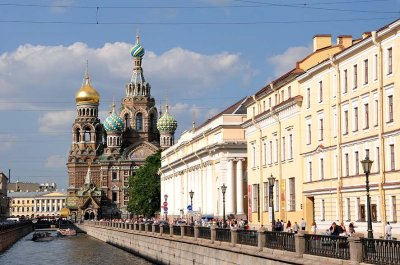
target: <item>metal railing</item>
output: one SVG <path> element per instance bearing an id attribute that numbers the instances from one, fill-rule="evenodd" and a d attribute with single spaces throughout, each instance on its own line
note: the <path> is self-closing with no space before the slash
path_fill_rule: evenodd
<path id="1" fill-rule="evenodd" d="M 328 257 L 347 260 L 350 259 L 349 244 L 347 237 L 335 236 L 322 235 L 318 235 L 304 234 L 305 242 L 305 253 L 308 254 Z"/>
<path id="2" fill-rule="evenodd" d="M 174 225 L 173 228 L 173 235 L 180 236 L 181 234 L 181 227 L 179 226 Z"/>
<path id="3" fill-rule="evenodd" d="M 363 258 L 363 262 L 377 264 L 387 265 L 391 265 L 400 264 L 400 241 L 377 239 L 361 238 Z"/>
<path id="4" fill-rule="evenodd" d="M 163 234 L 170 234 L 170 226 L 168 225 L 163 225 Z"/>
<path id="5" fill-rule="evenodd" d="M 194 226 L 185 226 L 184 229 L 184 235 L 190 237 L 194 237 Z"/>
<path id="6" fill-rule="evenodd" d="M 139 230 L 139 224 L 134 224 L 134 230 Z"/>
<path id="7" fill-rule="evenodd" d="M 211 229 L 207 227 L 198 227 L 198 237 L 201 238 L 207 239 L 211 240 Z"/>
<path id="8" fill-rule="evenodd" d="M 156 233 L 160 233 L 160 225 L 155 225 L 154 228 L 155 226 L 154 231 Z"/>
<path id="9" fill-rule="evenodd" d="M 271 231 L 266 231 L 265 234 L 265 247 L 267 248 L 285 250 L 293 252 L 295 252 L 295 242 L 294 233 L 279 232 Z"/>
<path id="10" fill-rule="evenodd" d="M 230 229 L 216 228 L 216 241 L 231 242 L 231 231 Z"/>
<path id="11" fill-rule="evenodd" d="M 138 224 L 140 225 L 140 229 L 141 231 L 145 231 L 145 225 L 143 222 L 142 224 Z"/>
<path id="12" fill-rule="evenodd" d="M 237 243 L 240 244 L 248 245 L 253 246 L 257 246 L 258 244 L 258 234 L 256 230 L 237 230 Z"/>

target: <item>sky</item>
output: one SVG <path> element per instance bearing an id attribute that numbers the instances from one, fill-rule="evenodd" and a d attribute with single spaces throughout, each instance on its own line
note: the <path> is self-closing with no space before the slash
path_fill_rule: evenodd
<path id="1" fill-rule="evenodd" d="M 358 39 L 363 32 L 376 30 L 399 18 L 400 0 L 388 0 L 267 0 L 115 0 L 111 1 L 85 0 L 0 0 L 0 116 L 2 123 L 0 127 L 0 170 L 7 174 L 11 169 L 11 181 L 43 182 L 55 182 L 60 189 L 66 189 L 68 182 L 66 162 L 72 139 L 71 129 L 75 116 L 75 95 L 82 83 L 87 59 L 92 84 L 100 94 L 100 119 L 104 122 L 114 98 L 118 106 L 125 92 L 125 85 L 130 81 L 133 62 L 129 52 L 135 41 L 135 36 L 139 31 L 140 41 L 146 52 L 143 61 L 144 76 L 152 87 L 151 94 L 156 99 L 157 107 L 164 106 L 167 96 L 171 113 L 178 122 L 176 140 L 186 130 L 190 129 L 193 120 L 199 124 L 246 96 L 254 94 L 269 82 L 294 67 L 295 63 L 312 51 L 312 37 L 317 34 L 332 34 L 332 42 L 339 35 L 350 35 Z"/>

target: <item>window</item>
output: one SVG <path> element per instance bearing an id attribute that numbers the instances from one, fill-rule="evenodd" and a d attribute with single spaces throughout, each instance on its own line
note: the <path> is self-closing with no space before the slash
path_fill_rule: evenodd
<path id="1" fill-rule="evenodd" d="M 117 192 L 115 191 L 113 191 L 112 194 L 112 201 L 115 202 L 118 200 Z"/>
<path id="2" fill-rule="evenodd" d="M 131 128 L 130 122 L 131 123 L 130 115 L 127 113 L 124 115 L 125 127 L 126 131 L 127 129 Z"/>
<path id="3" fill-rule="evenodd" d="M 353 89 L 356 89 L 357 88 L 358 80 L 358 72 L 357 65 L 353 65 Z"/>
<path id="4" fill-rule="evenodd" d="M 391 170 L 395 170 L 395 153 L 394 144 L 390 144 L 392 145 L 389 145 L 390 153 L 390 168 Z"/>
<path id="5" fill-rule="evenodd" d="M 277 96 L 279 95 L 275 94 L 274 97 L 275 101 L 274 105 L 277 105 L 278 103 L 278 101 Z"/>
<path id="6" fill-rule="evenodd" d="M 364 84 L 368 84 L 368 59 L 367 59 L 365 60 L 364 61 Z"/>
<path id="7" fill-rule="evenodd" d="M 345 176 L 349 176 L 349 156 L 347 152 L 345 155 Z"/>
<path id="8" fill-rule="evenodd" d="M 252 204 L 253 202 L 252 208 L 252 212 L 259 212 L 259 184 L 253 184 L 253 193 Z"/>
<path id="9" fill-rule="evenodd" d="M 84 129 L 84 142 L 91 142 L 91 132 L 89 128 L 85 128 L 87 129 Z"/>
<path id="10" fill-rule="evenodd" d="M 276 150 L 275 155 L 275 163 L 278 163 L 278 158 L 279 160 L 278 155 L 278 149 L 279 151 L 278 147 L 279 147 L 278 143 L 278 139 L 275 139 L 275 149 L 276 147 L 275 152 Z"/>
<path id="11" fill-rule="evenodd" d="M 309 174 L 307 175 L 309 175 L 308 179 L 311 183 L 312 179 L 312 162 L 311 161 L 307 164 L 309 164 Z"/>
<path id="12" fill-rule="evenodd" d="M 378 56 L 376 53 L 374 56 L 374 80 L 377 80 L 378 76 Z"/>
<path id="13" fill-rule="evenodd" d="M 263 104 L 263 111 L 267 110 L 266 109 L 266 104 L 264 99 Z"/>
<path id="14" fill-rule="evenodd" d="M 325 200 L 323 199 L 321 199 L 321 211 L 320 209 L 321 213 L 321 221 L 325 221 Z"/>
<path id="15" fill-rule="evenodd" d="M 311 97 L 310 92 L 310 88 L 307 88 L 307 109 L 311 108 L 310 107 L 310 103 Z"/>
<path id="16" fill-rule="evenodd" d="M 396 196 L 391 196 L 391 207 L 390 211 L 391 209 L 390 215 L 392 223 L 393 222 L 397 222 L 397 217 Z"/>
<path id="17" fill-rule="evenodd" d="M 275 184 L 275 211 L 279 211 L 279 204 L 280 200 L 279 195 L 280 190 L 279 185 L 279 181 L 277 180 Z"/>
<path id="18" fill-rule="evenodd" d="M 322 158 L 320 158 L 320 179 L 323 180 L 324 178 L 324 159 Z"/>
<path id="19" fill-rule="evenodd" d="M 281 93 L 281 101 L 282 103 L 285 99 L 284 94 L 284 90 L 282 90 Z"/>
<path id="20" fill-rule="evenodd" d="M 378 126 L 379 110 L 378 109 L 379 104 L 378 106 L 378 100 L 376 99 L 374 100 L 375 112 L 375 126 Z"/>
<path id="21" fill-rule="evenodd" d="M 263 211 L 268 211 L 268 189 L 269 187 L 268 182 L 264 182 L 263 185 Z"/>
<path id="22" fill-rule="evenodd" d="M 267 155 L 266 150 L 266 143 L 264 140 L 263 145 L 263 150 L 264 158 L 263 165 L 266 165 L 267 163 L 267 157 L 266 153 Z"/>
<path id="23" fill-rule="evenodd" d="M 388 122 L 393 122 L 393 95 L 391 95 L 387 97 L 388 101 Z"/>
<path id="24" fill-rule="evenodd" d="M 289 211 L 295 211 L 295 179 L 293 178 L 289 178 Z"/>
<path id="25" fill-rule="evenodd" d="M 323 88 L 322 81 L 319 81 L 319 102 L 320 104 L 323 100 Z"/>
<path id="26" fill-rule="evenodd" d="M 142 114 L 140 113 L 139 112 L 136 116 L 136 130 L 138 131 L 142 131 L 143 129 L 143 123 Z"/>
<path id="27" fill-rule="evenodd" d="M 322 141 L 323 139 L 323 119 L 321 119 L 323 118 L 319 119 L 319 132 L 320 130 L 319 140 Z"/>
<path id="28" fill-rule="evenodd" d="M 306 125 L 308 126 L 308 142 L 306 143 L 311 144 L 311 124 Z"/>
<path id="29" fill-rule="evenodd" d="M 270 159 L 270 164 L 272 164 L 273 150 L 273 146 L 272 141 L 269 142 L 270 146 L 270 157 L 269 155 Z"/>
<path id="30" fill-rule="evenodd" d="M 354 110 L 354 132 L 358 131 L 358 107 L 355 107 Z"/>
<path id="31" fill-rule="evenodd" d="M 343 90 L 344 89 L 343 93 L 347 93 L 348 89 L 348 73 L 347 69 L 345 70 L 344 71 L 344 83 L 343 88 L 344 86 Z"/>
<path id="32" fill-rule="evenodd" d="M 351 203 L 350 198 L 346 198 L 346 208 L 347 212 L 346 210 L 347 216 L 346 221 L 350 221 L 351 219 Z"/>
<path id="33" fill-rule="evenodd" d="M 369 127 L 369 104 L 367 103 L 368 104 L 364 104 L 364 129 L 368 129 Z"/>
<path id="34" fill-rule="evenodd" d="M 285 153 L 286 149 L 286 144 L 285 137 L 282 137 L 282 161 L 285 161 L 286 159 L 286 151 Z"/>
<path id="35" fill-rule="evenodd" d="M 357 151 L 353 154 L 355 154 L 355 175 L 359 175 L 359 165 L 360 167 L 359 152 Z"/>
<path id="36" fill-rule="evenodd" d="M 113 181 L 117 180 L 117 172 L 112 172 L 112 179 Z"/>
<path id="37" fill-rule="evenodd" d="M 344 131 L 344 135 L 348 134 L 348 112 L 346 109 L 344 112 L 344 129 L 343 127 Z"/>
<path id="38" fill-rule="evenodd" d="M 393 48 L 388 48 L 387 51 L 387 75 L 388 75 L 392 74 L 393 70 L 392 66 L 393 66 L 392 49 Z"/>
<path id="39" fill-rule="evenodd" d="M 293 137 L 291 133 L 289 136 L 289 158 L 292 159 L 293 159 Z"/>
<path id="40" fill-rule="evenodd" d="M 369 159 L 370 155 L 369 149 L 365 149 L 366 158 L 367 156 Z"/>
<path id="41" fill-rule="evenodd" d="M 256 152 L 254 144 L 252 146 L 252 160 L 253 164 L 252 162 L 252 167 L 255 168 L 256 166 Z"/>
<path id="42" fill-rule="evenodd" d="M 270 96 L 269 101 L 269 108 L 273 107 L 272 106 L 272 101 Z"/>
<path id="43" fill-rule="evenodd" d="M 252 110 L 252 115 L 254 118 L 255 114 L 255 107 L 253 105 Z"/>
<path id="44" fill-rule="evenodd" d="M 289 86 L 288 89 L 288 98 L 291 98 L 291 86 Z"/>
<path id="45" fill-rule="evenodd" d="M 377 172 L 381 171 L 380 170 L 380 151 L 379 147 L 376 147 L 376 162 Z"/>

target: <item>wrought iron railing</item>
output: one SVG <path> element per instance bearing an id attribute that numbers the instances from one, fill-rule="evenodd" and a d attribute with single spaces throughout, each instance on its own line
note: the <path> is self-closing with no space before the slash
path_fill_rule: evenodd
<path id="1" fill-rule="evenodd" d="M 143 224 L 138 224 L 140 225 L 140 229 L 141 231 L 145 231 L 145 224 L 141 223 Z"/>
<path id="2" fill-rule="evenodd" d="M 216 241 L 231 242 L 231 231 L 230 229 L 216 228 Z"/>
<path id="3" fill-rule="evenodd" d="M 377 239 L 361 238 L 363 258 L 363 262 L 377 264 L 387 265 L 391 265 L 400 264 L 400 241 Z"/>
<path id="4" fill-rule="evenodd" d="M 160 233 L 160 225 L 155 225 L 154 228 L 154 232 L 156 233 Z"/>
<path id="5" fill-rule="evenodd" d="M 267 248 L 285 250 L 293 252 L 295 252 L 295 242 L 294 233 L 279 232 L 271 231 L 266 231 L 265 234 L 265 247 Z"/>
<path id="6" fill-rule="evenodd" d="M 237 243 L 240 244 L 255 246 L 258 246 L 258 234 L 256 230 L 237 230 Z"/>
<path id="7" fill-rule="evenodd" d="M 344 259 L 346 260 L 350 259 L 349 244 L 347 237 L 333 236 L 304 234 L 305 242 L 305 253 L 313 255 L 329 257 L 340 259 Z"/>
<path id="8" fill-rule="evenodd" d="M 134 224 L 134 230 L 139 230 L 139 224 Z"/>
<path id="9" fill-rule="evenodd" d="M 173 234 L 177 236 L 181 236 L 181 227 L 179 226 L 174 225 L 173 228 Z"/>
<path id="10" fill-rule="evenodd" d="M 190 237 L 194 237 L 194 226 L 185 226 L 184 229 L 184 235 Z"/>
<path id="11" fill-rule="evenodd" d="M 168 225 L 163 225 L 163 234 L 170 234 L 170 226 Z"/>
<path id="12" fill-rule="evenodd" d="M 198 227 L 199 231 L 198 236 L 199 238 L 210 239 L 211 239 L 211 232 L 210 228 L 206 227 Z"/>

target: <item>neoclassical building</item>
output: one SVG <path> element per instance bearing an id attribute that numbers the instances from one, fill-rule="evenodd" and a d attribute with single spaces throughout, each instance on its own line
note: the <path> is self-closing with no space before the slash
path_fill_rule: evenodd
<path id="1" fill-rule="evenodd" d="M 243 105 L 246 99 L 242 99 L 199 126 L 184 132 L 175 144 L 163 151 L 161 157 L 161 206 L 165 200 L 163 196 L 167 195 L 168 211 L 168 216 L 175 217 L 188 213 L 188 206 L 192 205 L 192 212 L 198 215 L 206 216 L 223 217 L 223 198 L 221 187 L 224 183 L 227 187 L 225 197 L 226 201 L 225 208 L 226 216 L 233 215 L 239 218 L 245 218 L 247 211 L 247 186 L 246 169 L 247 161 L 246 142 L 244 136 L 244 131 L 240 126 L 246 117 L 246 110 Z M 193 199 L 189 196 L 193 191 Z"/>
<path id="2" fill-rule="evenodd" d="M 8 178 L 4 173 L 0 171 L 0 221 L 8 217 L 9 211 L 9 198 L 7 195 Z"/>
<path id="3" fill-rule="evenodd" d="M 128 179 L 144 162 L 146 157 L 156 152 L 160 147 L 160 134 L 157 128 L 158 113 L 155 104 L 155 100 L 151 94 L 151 87 L 144 77 L 142 65 L 142 59 L 144 55 L 144 49 L 141 45 L 137 36 L 136 43 L 130 52 L 133 59 L 133 68 L 131 78 L 125 88 L 125 94 L 118 108 L 113 104 L 109 116 L 102 124 L 98 116 L 98 109 L 100 102 L 100 96 L 98 92 L 91 84 L 87 68 L 83 83 L 76 95 L 76 117 L 72 127 L 72 142 L 67 164 L 69 178 L 68 199 L 67 206 L 72 214 L 76 214 L 78 220 L 90 216 L 95 218 L 128 216 L 127 206 L 129 198 L 128 193 Z M 173 141 L 163 142 L 162 147 L 170 146 Z M 166 136 L 173 138 L 173 131 Z"/>

